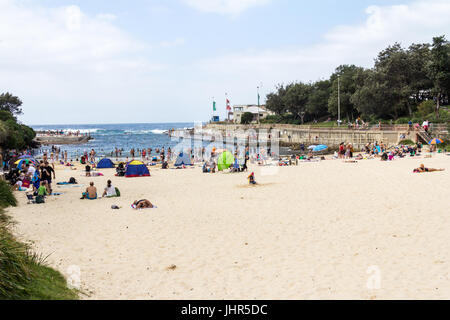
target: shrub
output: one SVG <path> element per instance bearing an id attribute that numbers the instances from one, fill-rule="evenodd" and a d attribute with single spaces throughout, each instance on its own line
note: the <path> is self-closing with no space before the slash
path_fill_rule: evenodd
<path id="1" fill-rule="evenodd" d="M 253 114 L 249 112 L 246 112 L 242 114 L 241 119 L 241 124 L 248 124 L 252 122 L 253 120 Z"/>
<path id="2" fill-rule="evenodd" d="M 432 100 L 426 100 L 428 101 L 424 101 L 418 106 L 417 111 L 418 114 L 424 117 L 435 111 L 436 105 L 434 101 Z"/>
<path id="3" fill-rule="evenodd" d="M 4 208 L 10 206 L 16 206 L 17 202 L 12 192 L 10 185 L 6 182 L 2 180 L 0 180 L 0 208 Z"/>
<path id="4" fill-rule="evenodd" d="M 73 290 L 68 289 L 66 285 L 66 281 L 60 273 L 46 266 L 44 258 L 31 252 L 29 245 L 17 241 L 8 229 L 11 223 L 10 219 L 3 210 L 4 207 L 16 205 L 16 200 L 9 185 L 4 181 L 0 181 L 0 300 L 46 299 L 77 299 L 77 293 Z"/>
<path id="5" fill-rule="evenodd" d="M 415 144 L 412 140 L 406 139 L 399 142 L 401 143 L 398 144 L 403 145 L 415 145 Z"/>

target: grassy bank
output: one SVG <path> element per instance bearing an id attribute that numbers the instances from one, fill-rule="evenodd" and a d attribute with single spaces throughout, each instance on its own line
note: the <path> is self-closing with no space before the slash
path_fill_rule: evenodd
<path id="1" fill-rule="evenodd" d="M 67 288 L 65 278 L 58 272 L 48 267 L 42 257 L 32 253 L 28 245 L 17 241 L 11 233 L 10 230 L 12 223 L 11 219 L 5 214 L 4 208 L 16 205 L 16 201 L 9 187 L 4 181 L 0 181 L 0 300 L 10 299 L 55 300 L 70 300 L 77 299 L 78 296 L 76 292 Z"/>

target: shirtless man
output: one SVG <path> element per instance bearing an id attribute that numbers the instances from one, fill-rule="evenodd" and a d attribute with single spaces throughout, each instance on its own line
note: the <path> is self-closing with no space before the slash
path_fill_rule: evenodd
<path id="1" fill-rule="evenodd" d="M 441 169 L 427 168 L 423 165 L 425 164 L 421 164 L 419 168 L 414 169 L 414 173 L 415 172 L 419 173 L 430 172 L 445 171 L 445 169 Z"/>
<path id="2" fill-rule="evenodd" d="M 97 199 L 97 189 L 94 185 L 94 182 L 90 182 L 90 186 L 86 188 L 86 192 L 82 194 L 82 198 L 80 199 Z"/>

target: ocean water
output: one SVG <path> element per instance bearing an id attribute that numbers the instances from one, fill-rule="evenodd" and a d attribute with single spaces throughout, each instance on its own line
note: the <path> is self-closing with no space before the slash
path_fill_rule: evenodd
<path id="1" fill-rule="evenodd" d="M 155 148 L 165 147 L 166 151 L 169 146 L 173 149 L 180 143 L 177 139 L 172 139 L 163 132 L 172 129 L 194 128 L 194 123 L 144 123 L 142 124 L 97 124 L 75 125 L 33 125 L 32 128 L 37 131 L 50 130 L 58 130 L 66 132 L 75 132 L 79 130 L 82 133 L 89 133 L 94 139 L 85 144 L 77 145 L 57 145 L 63 152 L 67 150 L 69 158 L 74 159 L 82 155 L 85 151 L 89 152 L 92 148 L 95 150 L 98 156 L 111 156 L 111 152 L 116 148 L 123 149 L 122 157 L 128 156 L 131 148 L 137 149 L 152 148 L 154 153 Z M 47 151 L 52 146 L 43 146 L 39 152 Z"/>

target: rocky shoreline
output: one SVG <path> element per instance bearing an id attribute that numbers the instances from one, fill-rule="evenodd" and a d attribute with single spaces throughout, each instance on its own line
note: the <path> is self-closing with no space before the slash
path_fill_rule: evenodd
<path id="1" fill-rule="evenodd" d="M 91 136 L 59 136 L 43 135 L 39 135 L 33 140 L 37 143 L 43 145 L 65 145 L 84 144 L 88 142 L 93 139 Z"/>

